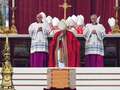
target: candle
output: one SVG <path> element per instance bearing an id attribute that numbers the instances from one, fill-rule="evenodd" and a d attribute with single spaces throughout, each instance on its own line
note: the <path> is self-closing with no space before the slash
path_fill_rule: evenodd
<path id="1" fill-rule="evenodd" d="M 16 7 L 15 6 L 15 0 L 12 0 L 12 8 Z"/>
<path id="2" fill-rule="evenodd" d="M 5 22 L 5 26 L 8 27 L 9 27 L 9 7 L 10 6 L 6 5 L 6 9 Z"/>
<path id="3" fill-rule="evenodd" d="M 119 5 L 119 4 L 118 0 L 116 0 L 116 7 L 120 6 Z"/>
<path id="4" fill-rule="evenodd" d="M 5 23 L 5 27 L 9 27 L 9 20 L 6 20 Z"/>

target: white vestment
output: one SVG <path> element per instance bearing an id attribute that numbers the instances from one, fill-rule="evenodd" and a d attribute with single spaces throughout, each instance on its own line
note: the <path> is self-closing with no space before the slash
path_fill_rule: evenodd
<path id="1" fill-rule="evenodd" d="M 38 52 L 48 52 L 48 42 L 47 38 L 49 31 L 50 33 L 50 28 L 47 22 L 41 23 L 33 22 L 35 23 L 33 23 L 30 25 L 28 31 L 29 29 L 29 34 L 31 38 L 31 53 Z M 38 31 L 38 30 L 41 26 L 42 30 L 43 31 Z"/>
<path id="2" fill-rule="evenodd" d="M 103 25 L 101 24 L 94 25 L 92 24 L 87 24 L 83 33 L 84 36 L 86 40 L 85 47 L 85 55 L 92 54 L 97 54 L 103 56 L 104 56 L 104 50 L 103 41 L 105 34 L 105 29 Z M 91 31 L 96 30 L 96 34 L 91 33 L 93 32 Z"/>

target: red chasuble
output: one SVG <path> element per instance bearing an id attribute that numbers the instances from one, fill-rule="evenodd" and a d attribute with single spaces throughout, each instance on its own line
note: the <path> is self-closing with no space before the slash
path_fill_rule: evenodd
<path id="1" fill-rule="evenodd" d="M 78 39 L 77 41 L 77 39 L 73 34 L 72 32 L 68 31 L 66 31 L 66 36 L 67 40 L 66 38 L 67 44 L 67 66 L 65 67 L 79 67 L 80 65 L 80 43 Z M 57 44 L 57 40 L 59 36 L 62 32 L 60 31 L 56 33 L 52 39 L 49 44 L 49 57 L 48 66 L 51 67 L 57 67 L 57 61 L 55 57 L 56 54 L 55 53 L 56 48 Z"/>

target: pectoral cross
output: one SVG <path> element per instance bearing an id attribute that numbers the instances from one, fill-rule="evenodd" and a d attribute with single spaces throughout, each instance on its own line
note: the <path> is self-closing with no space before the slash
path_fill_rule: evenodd
<path id="1" fill-rule="evenodd" d="M 67 15 L 67 10 L 69 7 L 73 7 L 70 5 L 68 5 L 67 0 L 64 0 L 64 1 L 63 5 L 59 5 L 60 8 L 61 6 L 64 10 L 64 19 L 66 19 Z"/>

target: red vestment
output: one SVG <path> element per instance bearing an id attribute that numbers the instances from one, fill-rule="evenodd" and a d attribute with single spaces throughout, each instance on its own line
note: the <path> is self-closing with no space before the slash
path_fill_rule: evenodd
<path id="1" fill-rule="evenodd" d="M 78 39 L 77 41 L 77 39 L 73 34 L 72 32 L 68 31 L 66 31 L 67 43 L 67 50 L 68 54 L 67 52 L 68 57 L 67 55 L 68 59 L 68 64 L 66 65 L 69 65 L 65 67 L 79 67 L 80 65 L 80 43 Z M 58 37 L 61 33 L 61 31 L 60 31 L 56 33 L 52 39 L 49 44 L 49 57 L 48 66 L 51 67 L 55 67 L 57 66 L 56 63 L 57 65 L 56 61 L 58 60 L 55 60 L 55 53 L 56 45 Z"/>
<path id="2" fill-rule="evenodd" d="M 76 32 L 77 30 L 77 34 L 83 34 L 83 28 L 81 27 L 77 27 Z"/>

